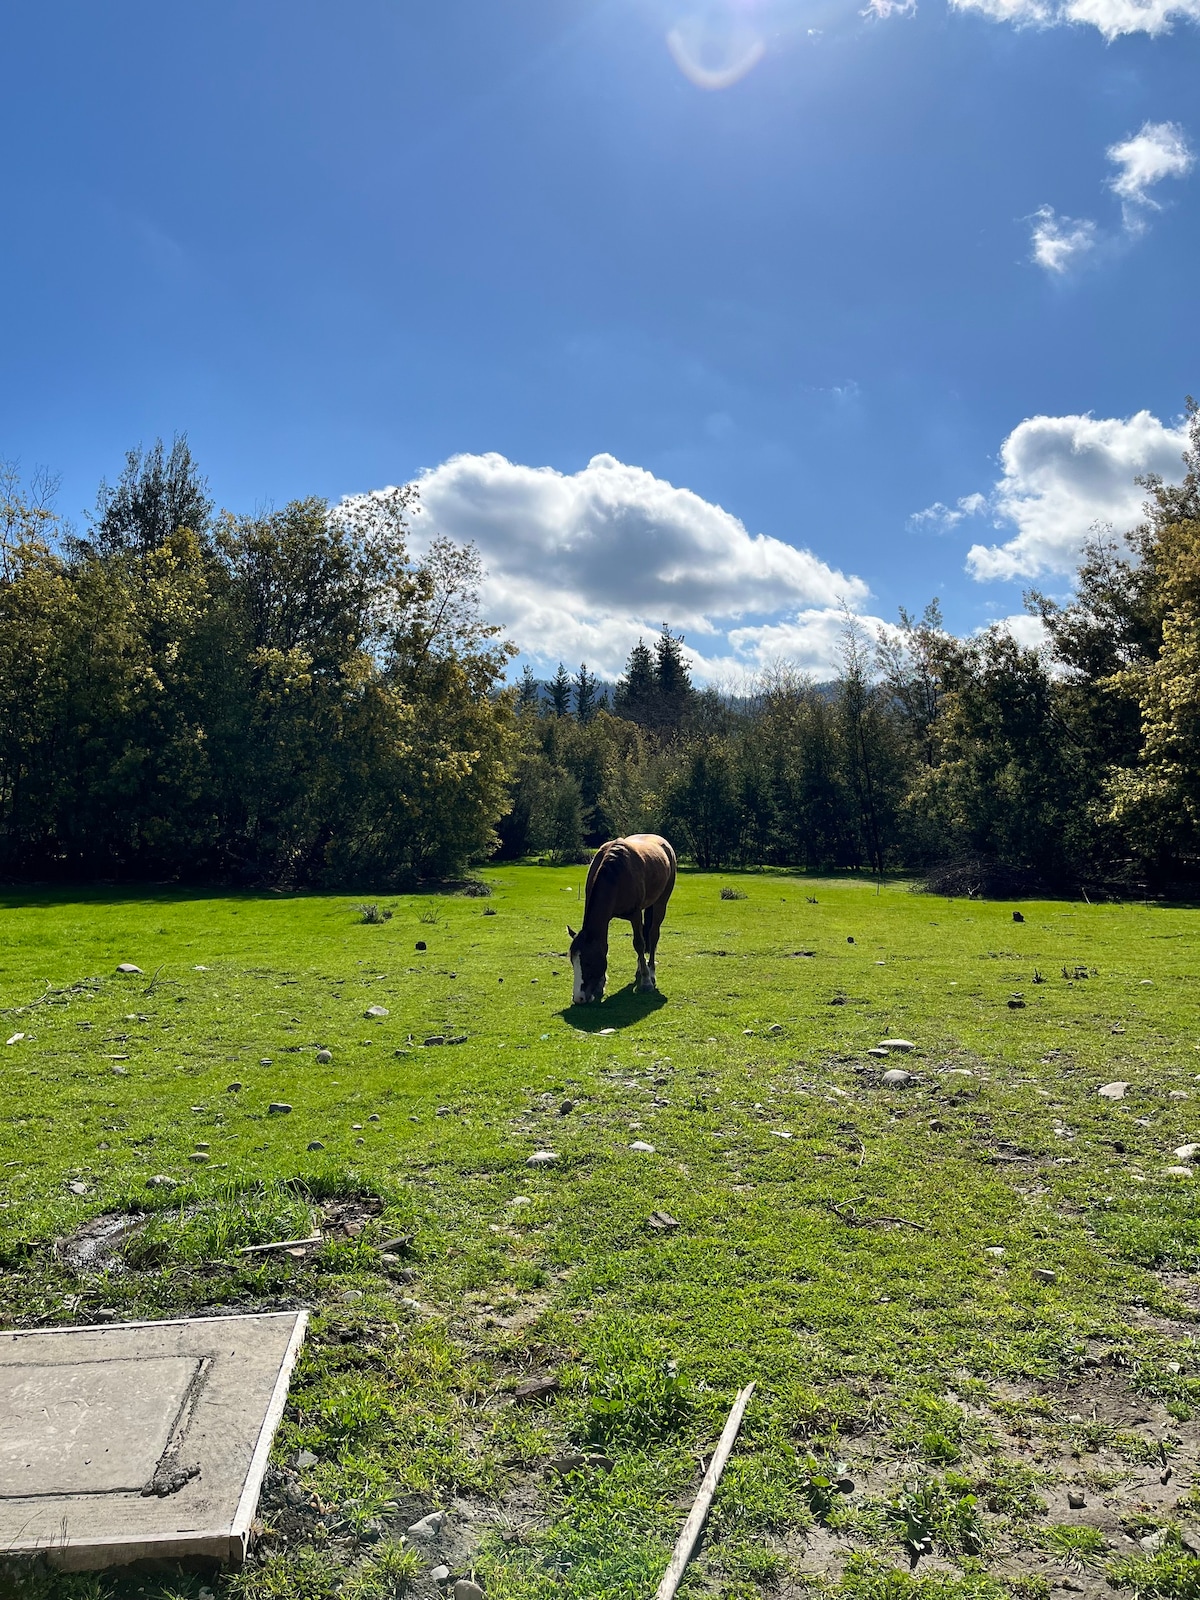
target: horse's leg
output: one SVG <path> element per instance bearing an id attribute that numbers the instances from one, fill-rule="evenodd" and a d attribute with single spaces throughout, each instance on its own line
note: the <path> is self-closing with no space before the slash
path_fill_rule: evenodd
<path id="1" fill-rule="evenodd" d="M 635 980 L 635 990 L 642 990 L 653 987 L 653 982 L 646 958 L 647 949 L 643 927 L 643 915 L 640 911 L 634 913 L 630 918 L 632 928 L 634 948 L 637 954 L 638 962 Z"/>
<path id="2" fill-rule="evenodd" d="M 657 944 L 666 909 L 666 898 L 647 908 L 645 915 L 645 939 L 648 956 L 648 966 L 649 988 L 657 989 L 655 965 Z"/>

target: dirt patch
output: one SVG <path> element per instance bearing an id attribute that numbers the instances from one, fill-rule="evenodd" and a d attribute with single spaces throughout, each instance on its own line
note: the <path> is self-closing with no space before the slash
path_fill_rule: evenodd
<path id="1" fill-rule="evenodd" d="M 370 1195 L 333 1199 L 322 1203 L 317 1209 L 317 1220 L 322 1232 L 329 1238 L 340 1238 L 351 1239 L 359 1237 L 371 1222 L 382 1214 L 385 1208 L 384 1199 Z"/>
<path id="2" fill-rule="evenodd" d="M 144 1227 L 147 1220 L 146 1213 L 103 1213 L 87 1220 L 70 1234 L 55 1241 L 53 1249 L 57 1258 L 75 1270 L 98 1272 L 124 1269 L 123 1249 L 126 1243 Z"/>

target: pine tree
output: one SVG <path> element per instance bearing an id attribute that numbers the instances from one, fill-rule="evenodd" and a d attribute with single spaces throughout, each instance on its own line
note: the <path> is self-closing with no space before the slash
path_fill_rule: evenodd
<path id="1" fill-rule="evenodd" d="M 558 716 L 563 717 L 569 714 L 572 691 L 572 679 L 566 671 L 565 666 L 560 662 L 556 673 L 547 686 L 554 712 Z"/>
<path id="2" fill-rule="evenodd" d="M 642 638 L 629 653 L 624 676 L 618 680 L 614 694 L 614 707 L 618 714 L 636 722 L 646 723 L 653 720 L 653 709 L 657 696 L 654 657 Z"/>
<path id="3" fill-rule="evenodd" d="M 529 665 L 525 663 L 518 687 L 517 701 L 519 710 L 524 711 L 532 711 L 538 707 L 541 697 L 540 687 Z"/>
<path id="4" fill-rule="evenodd" d="M 659 720 L 665 724 L 678 726 L 695 695 L 689 668 L 683 650 L 683 635 L 673 635 L 668 624 L 664 622 L 661 634 L 654 645 L 654 675 L 657 692 Z"/>
<path id="5" fill-rule="evenodd" d="M 582 726 L 592 720 L 599 708 L 598 693 L 599 686 L 597 677 L 593 674 L 589 673 L 585 663 L 581 664 L 573 685 L 576 718 Z"/>

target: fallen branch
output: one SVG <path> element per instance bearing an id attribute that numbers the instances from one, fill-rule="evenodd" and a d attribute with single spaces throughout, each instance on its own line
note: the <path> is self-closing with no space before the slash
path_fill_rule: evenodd
<path id="1" fill-rule="evenodd" d="M 655 1600 L 672 1600 L 692 1554 L 726 1463 L 736 1441 L 747 1406 L 755 1388 L 753 1381 L 738 1394 L 692 1508 L 682 1530 L 665 1573 L 656 1592 Z"/>
<path id="2" fill-rule="evenodd" d="M 240 1247 L 236 1253 L 245 1254 L 269 1252 L 276 1250 L 301 1248 L 316 1245 L 323 1242 L 323 1236 L 318 1233 L 306 1238 L 283 1240 Z"/>
<path id="3" fill-rule="evenodd" d="M 835 1215 L 852 1227 L 873 1227 L 891 1224 L 904 1226 L 920 1231 L 926 1231 L 926 1225 L 902 1217 L 892 1216 L 883 1216 L 875 1218 L 859 1217 L 850 1203 L 829 1200 L 825 1203 Z"/>

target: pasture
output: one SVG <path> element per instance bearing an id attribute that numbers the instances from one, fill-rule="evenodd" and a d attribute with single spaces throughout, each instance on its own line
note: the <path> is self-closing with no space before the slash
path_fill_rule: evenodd
<path id="1" fill-rule="evenodd" d="M 649 1600 L 735 1390 L 753 1378 L 760 1385 L 684 1592 L 737 1599 L 827 1591 L 868 1600 L 1038 1600 L 1054 1591 L 1190 1599 L 1200 1593 L 1198 1449 L 1200 1224 L 1183 1146 L 1200 1139 L 1197 913 L 1185 908 L 1043 902 L 950 902 L 890 884 L 682 872 L 658 948 L 659 995 L 635 995 L 629 930 L 615 924 L 605 1004 L 572 1009 L 566 921 L 578 927 L 580 869 L 494 868 L 484 874 L 493 894 L 384 897 L 373 925 L 348 895 L 10 894 L 1 906 L 0 1320 L 20 1326 L 310 1304 L 315 1313 L 266 1486 L 257 1559 L 237 1577 L 166 1574 L 30 1580 L 29 1594 L 371 1599 L 436 1593 L 431 1567 L 476 1574 L 490 1600 Z M 401 1541 L 408 1526 L 438 1508 L 449 1513 L 438 1542 Z M 305 1237 L 321 1226 L 320 1248 L 238 1255 L 242 1246 Z M 867 1054 L 897 1036 L 915 1043 L 912 1054 Z"/>

